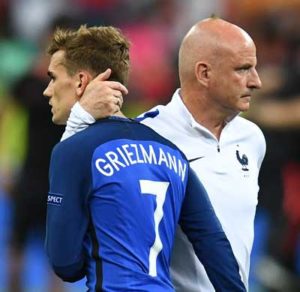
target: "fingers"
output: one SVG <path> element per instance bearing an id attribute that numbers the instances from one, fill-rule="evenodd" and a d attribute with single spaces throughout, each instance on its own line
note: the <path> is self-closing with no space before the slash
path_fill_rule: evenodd
<path id="1" fill-rule="evenodd" d="M 128 92 L 127 88 L 119 82 L 113 81 L 108 80 L 111 75 L 111 69 L 107 69 L 106 71 L 101 73 L 88 84 L 79 102 L 84 109 L 88 112 L 96 119 L 97 119 L 109 116 L 119 112 L 123 104 L 123 96 L 129 93 Z"/>
<path id="2" fill-rule="evenodd" d="M 123 102 L 123 97 L 122 96 L 118 96 L 118 98 L 117 96 L 115 101 L 117 106 L 118 106 L 119 110 L 121 109 Z"/>
<path id="3" fill-rule="evenodd" d="M 119 82 L 115 81 L 110 81 L 108 80 L 111 75 L 112 70 L 109 67 L 107 70 L 103 72 L 96 76 L 96 78 L 91 82 L 104 81 L 105 81 L 106 85 L 115 90 L 118 90 L 122 92 L 122 94 L 126 95 L 128 94 L 128 90 L 127 89 L 124 85 Z"/>
<path id="4" fill-rule="evenodd" d="M 115 90 L 116 90 L 120 91 L 123 95 L 127 95 L 128 93 L 128 91 L 126 87 L 122 84 L 118 82 L 114 81 L 105 81 L 106 84 L 111 88 Z"/>
<path id="5" fill-rule="evenodd" d="M 99 81 L 104 81 L 108 80 L 110 76 L 112 71 L 111 70 L 109 67 L 107 70 L 97 75 L 98 76 L 94 79 L 97 79 Z"/>
<path id="6" fill-rule="evenodd" d="M 120 110 L 123 104 L 123 98 L 122 94 L 119 98 L 119 102 Z"/>
<path id="7" fill-rule="evenodd" d="M 118 107 L 119 111 L 120 110 L 123 104 L 123 97 L 121 92 L 119 91 L 114 91 L 113 94 L 114 98 L 114 102 Z"/>

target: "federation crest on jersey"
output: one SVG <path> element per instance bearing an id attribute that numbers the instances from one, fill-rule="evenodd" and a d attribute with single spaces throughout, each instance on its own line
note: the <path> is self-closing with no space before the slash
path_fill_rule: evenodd
<path id="1" fill-rule="evenodd" d="M 248 164 L 248 158 L 246 154 L 242 154 L 238 151 L 240 150 L 236 150 L 236 157 L 239 162 L 242 166 L 242 170 L 245 171 L 249 171 Z"/>

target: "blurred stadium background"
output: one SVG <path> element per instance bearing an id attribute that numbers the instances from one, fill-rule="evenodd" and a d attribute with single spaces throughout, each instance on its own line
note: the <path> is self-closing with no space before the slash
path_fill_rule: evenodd
<path id="1" fill-rule="evenodd" d="M 180 41 L 192 24 L 213 14 L 240 25 L 250 33 L 257 45 L 258 53 L 258 68 L 264 87 L 254 100 L 250 112 L 245 116 L 260 125 L 266 136 L 267 144 L 267 155 L 263 165 L 260 179 L 261 187 L 255 226 L 255 241 L 253 250 L 250 280 L 250 292 L 280 291 L 285 292 L 300 291 L 300 236 L 300 19 L 300 0 L 130 0 L 0 0 L 0 292 L 37 291 L 45 292 L 84 291 L 84 281 L 76 284 L 56 285 L 44 254 L 41 230 L 33 228 L 21 249 L 23 258 L 15 255 L 11 240 L 13 234 L 12 221 L 14 212 L 22 212 L 24 218 L 39 211 L 26 208 L 26 200 L 42 200 L 45 195 L 37 190 L 46 188 L 42 175 L 47 172 L 47 165 L 51 148 L 58 139 L 62 129 L 52 127 L 47 102 L 41 94 L 47 80 L 46 71 L 48 60 L 44 53 L 46 42 L 56 25 L 76 27 L 80 24 L 97 25 L 114 25 L 122 29 L 132 42 L 131 60 L 132 66 L 129 88 L 130 94 L 126 98 L 125 113 L 132 117 L 159 103 L 167 103 L 178 84 L 177 73 L 177 54 Z M 20 288 L 9 288 L 9 283 L 17 282 L 19 272 Z M 21 208 L 16 201 L 24 203 Z"/>

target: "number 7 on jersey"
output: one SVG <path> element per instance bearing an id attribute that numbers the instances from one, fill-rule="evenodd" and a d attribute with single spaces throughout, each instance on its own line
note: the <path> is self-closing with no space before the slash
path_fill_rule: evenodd
<path id="1" fill-rule="evenodd" d="M 156 263 L 157 257 L 163 247 L 159 233 L 159 224 L 162 219 L 163 215 L 163 205 L 165 201 L 167 190 L 170 182 L 163 182 L 147 180 L 140 180 L 140 186 L 142 194 L 151 194 L 156 196 L 156 208 L 154 212 L 155 235 L 155 239 L 154 243 L 150 249 L 149 258 L 149 275 L 153 277 L 157 276 L 157 272 Z"/>

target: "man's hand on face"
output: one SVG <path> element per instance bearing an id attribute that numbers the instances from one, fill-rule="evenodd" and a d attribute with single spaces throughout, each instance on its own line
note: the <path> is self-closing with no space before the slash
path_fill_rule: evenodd
<path id="1" fill-rule="evenodd" d="M 85 91 L 79 102 L 82 107 L 88 112 L 96 119 L 107 117 L 112 115 L 121 110 L 123 102 L 123 95 L 127 95 L 128 91 L 126 87 L 120 83 L 115 81 L 107 81 L 111 74 L 111 69 L 107 69 L 105 72 L 101 73 L 89 83 L 85 90 Z"/>

